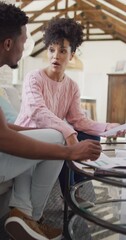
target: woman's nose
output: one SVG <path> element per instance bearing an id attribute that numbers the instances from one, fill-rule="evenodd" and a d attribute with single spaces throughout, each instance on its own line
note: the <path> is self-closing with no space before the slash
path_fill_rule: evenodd
<path id="1" fill-rule="evenodd" d="M 53 57 L 57 59 L 59 56 L 59 55 L 58 51 L 55 51 Z"/>

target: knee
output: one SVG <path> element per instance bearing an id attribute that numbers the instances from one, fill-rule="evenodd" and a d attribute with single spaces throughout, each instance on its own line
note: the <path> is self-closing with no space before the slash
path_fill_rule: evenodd
<path id="1" fill-rule="evenodd" d="M 61 132 L 58 131 L 54 129 L 34 129 L 36 130 L 31 130 L 23 131 L 19 132 L 34 139 L 45 142 L 51 143 L 55 143 L 64 144 L 65 142 L 65 140 Z"/>
<path id="2" fill-rule="evenodd" d="M 52 128 L 50 133 L 52 137 L 53 141 L 55 141 L 55 143 L 65 144 L 65 140 L 63 134 L 60 132 L 56 130 L 53 129 Z"/>

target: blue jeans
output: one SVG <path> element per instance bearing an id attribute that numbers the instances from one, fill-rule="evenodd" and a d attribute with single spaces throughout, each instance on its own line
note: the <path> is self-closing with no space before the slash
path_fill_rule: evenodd
<path id="1" fill-rule="evenodd" d="M 100 137 L 99 136 L 95 136 L 84 133 L 85 132 L 78 131 L 78 137 L 77 135 L 78 141 L 89 139 L 100 141 Z M 71 185 L 75 185 L 74 184 L 82 181 L 86 178 L 84 177 L 78 173 L 77 173 L 73 171 L 71 171 L 70 182 Z M 65 180 L 64 175 L 65 177 L 65 169 L 66 167 L 65 162 L 60 173 L 59 178 L 60 185 L 63 196 L 64 196 L 65 188 Z"/>

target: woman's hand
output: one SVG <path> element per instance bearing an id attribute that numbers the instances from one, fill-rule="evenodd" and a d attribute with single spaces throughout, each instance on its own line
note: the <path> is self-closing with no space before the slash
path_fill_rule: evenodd
<path id="1" fill-rule="evenodd" d="M 113 128 L 120 126 L 120 124 L 118 123 L 108 123 L 106 127 L 105 131 L 107 131 Z M 122 130 L 124 131 L 119 131 L 116 133 L 117 134 L 110 137 L 124 137 L 125 133 L 126 135 L 126 130 Z"/>
<path id="2" fill-rule="evenodd" d="M 76 143 L 78 143 L 78 138 L 77 140 L 76 134 L 71 134 L 70 136 L 66 138 L 66 142 L 68 146 L 72 145 Z"/>

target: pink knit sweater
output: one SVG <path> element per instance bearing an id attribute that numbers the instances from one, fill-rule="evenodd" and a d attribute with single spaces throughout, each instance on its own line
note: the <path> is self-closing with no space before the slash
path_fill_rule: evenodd
<path id="1" fill-rule="evenodd" d="M 24 81 L 22 97 L 22 102 L 20 112 L 16 121 L 15 124 L 22 126 L 28 127 L 43 128 L 50 128 L 55 129 L 63 133 L 64 137 L 66 138 L 72 134 L 72 133 L 76 133 L 75 130 L 82 131 L 93 135 L 97 135 L 101 132 L 105 131 L 106 123 L 99 123 L 87 118 L 84 114 L 80 107 L 80 95 L 78 87 L 76 83 L 67 76 L 65 75 L 63 82 L 57 82 L 52 80 L 45 74 L 43 70 L 37 70 L 32 73 L 28 73 Z M 69 126 L 72 125 L 73 127 Z"/>

